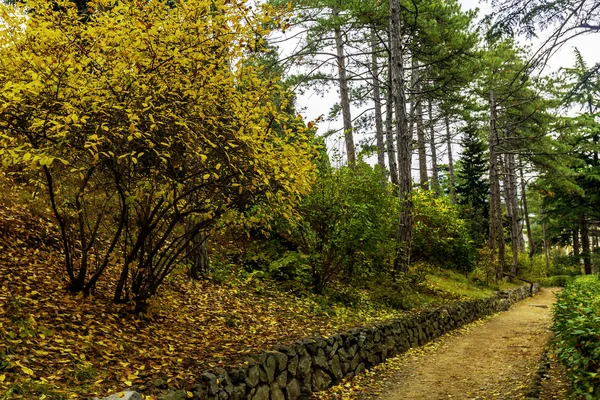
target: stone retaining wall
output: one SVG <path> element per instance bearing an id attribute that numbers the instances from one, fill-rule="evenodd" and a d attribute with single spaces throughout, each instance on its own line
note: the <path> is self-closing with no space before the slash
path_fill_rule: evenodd
<path id="1" fill-rule="evenodd" d="M 308 398 L 312 392 L 324 390 L 336 384 L 344 378 L 349 378 L 372 366 L 413 347 L 422 345 L 450 331 L 488 315 L 509 309 L 512 304 L 529 296 L 530 290 L 529 285 L 498 293 L 490 298 L 474 300 L 451 304 L 388 321 L 375 326 L 352 329 L 326 338 L 312 338 L 300 340 L 291 345 L 279 346 L 272 351 L 266 351 L 249 359 L 247 365 L 226 370 L 220 369 L 203 373 L 197 385 L 192 388 L 193 398 L 201 400 L 295 400 Z M 186 391 L 176 391 L 163 396 L 164 400 L 186 400 Z M 536 284 L 533 289 L 536 293 L 540 286 Z"/>

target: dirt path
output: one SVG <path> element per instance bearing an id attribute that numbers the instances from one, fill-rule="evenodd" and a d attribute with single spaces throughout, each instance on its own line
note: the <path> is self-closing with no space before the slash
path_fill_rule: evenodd
<path id="1" fill-rule="evenodd" d="M 395 371 L 379 400 L 400 400 L 421 399 L 425 400 L 452 399 L 523 399 L 525 391 L 538 364 L 544 347 L 549 339 L 551 323 L 551 306 L 554 301 L 554 290 L 545 289 L 534 297 L 518 303 L 510 310 L 471 327 L 468 332 L 444 337 L 423 350 L 410 352 L 393 360 L 391 368 Z"/>

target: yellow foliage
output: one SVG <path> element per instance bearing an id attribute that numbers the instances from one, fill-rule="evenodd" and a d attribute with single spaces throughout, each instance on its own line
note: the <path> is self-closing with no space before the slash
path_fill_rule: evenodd
<path id="1" fill-rule="evenodd" d="M 152 292 L 171 270 L 175 260 L 185 254 L 185 246 L 194 235 L 212 229 L 222 217 L 259 205 L 271 215 L 292 215 L 300 197 L 309 192 L 314 179 L 313 142 L 301 119 L 290 112 L 289 93 L 258 61 L 269 26 L 277 26 L 283 12 L 267 5 L 251 6 L 240 0 L 186 0 L 170 6 L 168 2 L 98 0 L 82 15 L 71 0 L 30 0 L 12 5 L 0 4 L 0 159 L 3 165 L 20 165 L 19 171 L 39 171 L 60 229 L 67 271 L 74 291 L 89 290 L 105 268 L 116 259 L 142 289 Z M 110 245 L 98 245 L 98 229 Z M 94 252 L 94 270 L 88 267 L 90 252 Z M 82 254 L 71 250 L 81 245 Z M 127 266 L 138 262 L 137 269 Z"/>
<path id="2" fill-rule="evenodd" d="M 68 164 L 75 180 L 83 181 L 90 166 L 106 167 L 118 165 L 129 175 L 161 176 L 161 186 L 200 176 L 205 187 L 224 204 L 232 194 L 272 192 L 273 201 L 286 208 L 309 190 L 312 178 L 311 145 L 300 120 L 284 112 L 288 96 L 276 81 L 264 75 L 261 67 L 250 62 L 258 39 L 267 35 L 266 22 L 277 22 L 278 11 L 266 7 L 251 12 L 244 1 L 217 0 L 188 0 L 170 8 L 166 2 L 117 2 L 102 0 L 94 2 L 85 23 L 71 1 L 30 0 L 21 6 L 0 5 L 0 19 L 5 23 L 0 29 L 0 131 L 0 155 L 4 164 L 21 164 L 34 169 L 46 166 L 59 169 Z M 282 169 L 295 171 L 294 175 L 277 173 Z M 144 188 L 157 190 L 153 181 Z M 235 191 L 224 190 L 236 186 Z"/>

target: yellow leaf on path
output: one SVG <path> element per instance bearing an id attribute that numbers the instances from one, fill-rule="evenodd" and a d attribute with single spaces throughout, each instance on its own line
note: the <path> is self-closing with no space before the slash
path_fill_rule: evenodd
<path id="1" fill-rule="evenodd" d="M 186 391 L 187 398 L 193 398 L 193 393 L 189 391 Z"/>
<path id="2" fill-rule="evenodd" d="M 21 370 L 26 374 L 31 376 L 34 375 L 34 371 L 31 369 L 27 367 L 20 365 Z"/>
<path id="3" fill-rule="evenodd" d="M 6 379 L 6 375 L 5 374 L 1 374 L 3 375 L 0 375 L 0 382 L 2 382 Z"/>

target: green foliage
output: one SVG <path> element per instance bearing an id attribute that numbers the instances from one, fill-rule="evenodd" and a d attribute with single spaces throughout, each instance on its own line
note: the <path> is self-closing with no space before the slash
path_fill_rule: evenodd
<path id="1" fill-rule="evenodd" d="M 377 303 L 386 305 L 393 309 L 404 310 L 408 310 L 423 305 L 424 302 L 421 294 L 416 290 L 416 286 L 422 283 L 425 278 L 424 274 L 418 273 L 416 274 L 401 275 L 391 282 L 383 279 L 376 279 L 368 283 L 369 292 L 372 300 Z"/>
<path id="2" fill-rule="evenodd" d="M 497 280 L 497 262 L 495 257 L 493 262 L 492 259 L 492 255 L 490 250 L 488 247 L 484 247 L 479 250 L 477 257 L 477 261 L 474 269 L 472 275 L 473 279 L 477 282 L 481 282 L 487 284 L 495 283 Z"/>
<path id="3" fill-rule="evenodd" d="M 555 256 L 552 261 L 550 270 L 548 275 L 564 275 L 571 276 L 580 275 L 581 273 L 580 257 L 568 256 Z"/>
<path id="4" fill-rule="evenodd" d="M 433 192 L 427 191 L 420 191 L 413 194 L 414 209 L 412 255 L 414 261 L 423 261 L 438 267 L 451 269 L 462 272 L 468 272 L 473 268 L 475 259 L 475 250 L 465 221 L 460 219 L 457 207 L 444 197 L 436 198 Z"/>
<path id="5" fill-rule="evenodd" d="M 536 279 L 542 287 L 564 287 L 573 280 L 573 276 L 563 275 L 558 275 L 554 276 L 547 277 Z"/>
<path id="6" fill-rule="evenodd" d="M 549 275 L 546 267 L 545 258 L 543 254 L 537 254 L 530 258 L 527 254 L 523 253 L 519 253 L 518 263 L 519 267 L 519 270 L 518 274 L 520 277 L 532 279 L 537 281 L 540 278 Z"/>
<path id="7" fill-rule="evenodd" d="M 488 199 L 489 193 L 489 181 L 485 178 L 488 173 L 489 168 L 489 164 L 486 153 L 486 144 L 479 138 L 477 127 L 470 125 L 464 129 L 464 135 L 461 144 L 463 148 L 462 156 L 458 165 L 456 190 L 458 203 L 461 207 L 461 215 L 468 223 L 469 230 L 472 237 L 476 244 L 481 245 L 485 242 L 487 236 L 489 213 Z"/>
<path id="8" fill-rule="evenodd" d="M 600 377 L 597 373 L 600 369 L 600 280 L 595 276 L 586 276 L 577 279 L 569 283 L 563 291 L 557 294 L 557 301 L 554 311 L 556 353 L 559 359 L 567 368 L 567 372 L 571 385 L 572 397 L 592 400 L 600 397 Z"/>
<path id="9" fill-rule="evenodd" d="M 300 207 L 301 220 L 291 235 L 299 250 L 308 256 L 307 261 L 310 266 L 314 288 L 319 292 L 332 280 L 339 278 L 357 282 L 377 272 L 386 273 L 392 252 L 398 201 L 388 186 L 383 184 L 385 172 L 378 168 L 374 168 L 363 162 L 359 162 L 354 168 L 346 167 L 336 169 L 326 166 L 322 168 L 320 176 L 311 194 L 305 198 Z"/>

